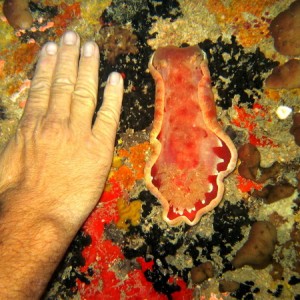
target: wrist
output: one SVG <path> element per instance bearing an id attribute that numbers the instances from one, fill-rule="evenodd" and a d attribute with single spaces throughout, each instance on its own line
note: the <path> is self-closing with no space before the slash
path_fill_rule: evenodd
<path id="1" fill-rule="evenodd" d="M 30 196 L 21 194 L 15 195 L 16 190 L 3 193 L 0 198 L 2 205 L 0 216 L 0 261 L 1 265 L 0 284 L 0 299 L 31 299 L 38 298 L 43 292 L 51 276 L 64 254 L 68 246 L 72 239 L 71 235 L 66 234 L 67 231 L 61 223 L 42 207 L 32 209 L 32 201 Z M 13 281 L 15 286 L 10 286 Z M 28 293 L 28 296 L 23 293 Z"/>
<path id="2" fill-rule="evenodd" d="M 54 238 L 60 240 L 72 240 L 73 236 L 76 234 L 77 230 L 71 230 L 74 226 L 68 223 L 68 218 L 65 217 L 67 210 L 65 213 L 56 208 L 55 203 L 59 203 L 59 199 L 49 199 L 46 195 L 26 190 L 25 188 L 15 187 L 6 190 L 0 194 L 0 224 L 4 222 L 5 219 L 10 220 L 10 223 L 21 224 L 26 227 L 28 226 L 33 230 L 41 230 L 43 227 L 53 234 Z"/>

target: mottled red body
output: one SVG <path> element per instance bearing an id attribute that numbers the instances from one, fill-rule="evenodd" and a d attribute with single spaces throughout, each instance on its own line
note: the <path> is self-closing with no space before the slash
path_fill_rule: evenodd
<path id="1" fill-rule="evenodd" d="M 215 207 L 221 200 L 224 190 L 223 178 L 235 168 L 237 154 L 234 146 L 230 139 L 223 131 L 216 118 L 216 110 L 210 83 L 210 77 L 207 64 L 199 47 L 195 46 L 186 48 L 180 48 L 169 46 L 156 51 L 149 64 L 150 71 L 156 83 L 155 113 L 153 127 L 150 137 L 152 152 L 145 170 L 145 178 L 148 189 L 156 196 L 163 206 L 163 217 L 170 225 L 177 225 L 184 221 L 191 225 L 197 223 L 202 215 Z"/>

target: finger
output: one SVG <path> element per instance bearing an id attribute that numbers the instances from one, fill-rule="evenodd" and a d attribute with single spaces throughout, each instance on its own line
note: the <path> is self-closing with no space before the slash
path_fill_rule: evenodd
<path id="1" fill-rule="evenodd" d="M 44 116 L 46 113 L 48 107 L 50 95 L 50 91 L 52 79 L 56 63 L 57 55 L 57 45 L 52 42 L 47 42 L 41 50 L 35 72 L 31 85 L 28 99 L 25 108 L 23 117 L 21 122 L 25 120 L 29 116 Z"/>
<path id="2" fill-rule="evenodd" d="M 80 59 L 79 66 L 77 81 L 75 87 L 72 98 L 71 108 L 70 121 L 71 126 L 85 130 L 91 130 L 92 119 L 93 117 L 97 101 L 98 81 L 99 59 L 99 50 L 97 44 L 93 42 L 88 42 L 83 45 L 82 50 L 82 54 Z"/>
<path id="3" fill-rule="evenodd" d="M 79 37 L 75 32 L 71 31 L 67 31 L 63 36 L 60 43 L 60 46 L 58 50 L 56 67 L 54 72 L 52 85 L 50 98 L 48 110 L 48 117 L 52 116 L 56 119 L 65 119 L 69 117 L 70 111 L 70 106 L 72 94 L 73 93 L 77 77 L 78 64 L 79 52 L 80 41 Z"/>
<path id="4" fill-rule="evenodd" d="M 97 117 L 92 130 L 94 136 L 109 148 L 113 149 L 116 132 L 119 122 L 120 113 L 123 94 L 123 79 L 121 75 L 116 72 L 112 72 L 109 76 L 104 92 L 104 97 L 102 106 L 98 112 Z"/>

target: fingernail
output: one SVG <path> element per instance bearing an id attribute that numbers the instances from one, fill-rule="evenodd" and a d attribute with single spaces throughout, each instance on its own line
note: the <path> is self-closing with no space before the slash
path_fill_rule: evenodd
<path id="1" fill-rule="evenodd" d="M 57 45 L 53 42 L 48 42 L 45 47 L 45 49 L 47 53 L 47 54 L 51 55 L 55 55 L 57 52 Z"/>
<path id="2" fill-rule="evenodd" d="M 69 45 L 75 45 L 75 44 L 77 40 L 77 36 L 75 32 L 71 31 L 68 31 L 64 34 L 63 39 L 64 44 Z"/>
<path id="3" fill-rule="evenodd" d="M 115 85 L 119 84 L 119 83 L 121 79 L 121 75 L 117 72 L 113 72 L 109 75 L 108 79 L 108 81 L 111 85 Z"/>
<path id="4" fill-rule="evenodd" d="M 83 47 L 83 53 L 85 57 L 91 57 L 94 53 L 95 47 L 93 42 L 86 42 Z"/>

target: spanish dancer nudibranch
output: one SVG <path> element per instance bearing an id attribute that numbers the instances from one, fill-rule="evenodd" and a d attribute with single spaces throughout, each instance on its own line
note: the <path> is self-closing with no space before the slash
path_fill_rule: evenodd
<path id="1" fill-rule="evenodd" d="M 202 215 L 210 211 L 218 205 L 224 195 L 224 178 L 236 167 L 237 153 L 236 148 L 229 137 L 223 130 L 217 120 L 215 103 L 211 87 L 209 70 L 201 49 L 197 46 L 182 48 L 170 46 L 157 49 L 149 63 L 149 69 L 156 83 L 155 110 L 153 126 L 150 134 L 151 154 L 146 164 L 145 171 L 145 179 L 147 188 L 160 202 L 163 208 L 163 218 L 169 225 L 178 225 L 184 222 L 190 225 L 195 225 L 200 219 Z"/>

